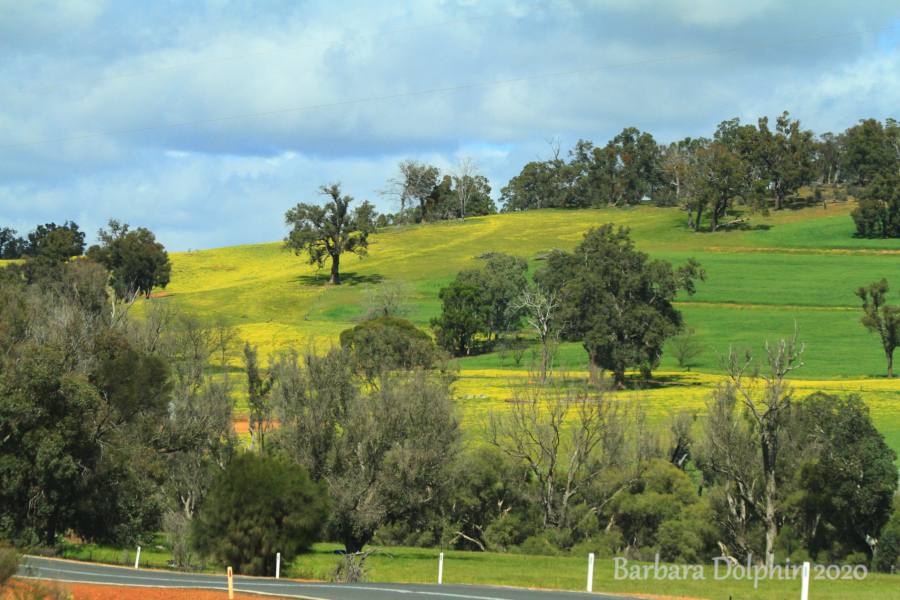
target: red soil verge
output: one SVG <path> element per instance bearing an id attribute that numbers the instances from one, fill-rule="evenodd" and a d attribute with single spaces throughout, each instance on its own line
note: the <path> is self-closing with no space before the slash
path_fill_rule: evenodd
<path id="1" fill-rule="evenodd" d="M 132 587 L 60 582 L 58 583 L 44 584 L 46 589 L 50 590 L 51 594 L 47 596 L 47 600 L 63 599 L 80 600 L 228 600 L 228 591 L 215 591 L 191 589 Z M 272 600 L 279 600 L 270 596 L 263 596 L 241 593 L 234 593 L 235 600 L 258 600 L 265 598 Z"/>

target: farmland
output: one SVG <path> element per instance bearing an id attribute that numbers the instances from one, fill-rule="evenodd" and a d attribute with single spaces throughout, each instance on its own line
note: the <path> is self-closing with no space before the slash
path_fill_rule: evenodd
<path id="1" fill-rule="evenodd" d="M 850 215 L 854 202 L 794 209 L 751 218 L 749 229 L 696 234 L 686 229 L 684 213 L 676 209 L 644 207 L 574 211 L 544 210 L 379 230 L 372 238 L 368 257 L 342 260 L 343 286 L 326 286 L 327 274 L 281 248 L 280 242 L 172 254 L 173 280 L 163 293 L 183 310 L 220 318 L 237 328 L 240 338 L 260 347 L 261 357 L 310 343 L 329 344 L 361 315 L 366 291 L 383 279 L 402 279 L 412 289 L 410 320 L 423 328 L 440 310 L 437 292 L 463 268 L 479 267 L 483 262 L 473 258 L 484 252 L 503 252 L 528 258 L 531 271 L 541 264 L 531 259 L 554 248 L 570 251 L 589 227 L 609 222 L 629 227 L 638 249 L 677 265 L 694 256 L 710 276 L 693 297 L 678 297 L 679 308 L 706 348 L 686 372 L 667 354 L 653 378 L 673 385 L 637 385 L 645 390 L 619 392 L 640 400 L 651 417 L 664 418 L 672 409 L 702 409 L 705 396 L 720 376 L 717 355 L 732 346 L 761 348 L 766 341 L 791 335 L 795 324 L 808 347 L 803 357 L 805 366 L 795 373 L 798 392 L 817 390 L 861 393 L 870 406 L 876 423 L 894 448 L 900 450 L 900 384 L 884 378 L 885 362 L 877 340 L 861 326 L 855 288 L 884 277 L 898 286 L 896 261 L 900 251 L 897 240 L 855 239 Z M 455 388 L 465 423 L 471 430 L 481 415 L 511 395 L 509 387 L 527 376 L 528 352 L 517 368 L 508 357 L 502 366 L 497 353 L 459 359 L 460 378 Z M 557 367 L 581 372 L 587 356 L 579 344 L 563 343 L 557 353 Z"/>

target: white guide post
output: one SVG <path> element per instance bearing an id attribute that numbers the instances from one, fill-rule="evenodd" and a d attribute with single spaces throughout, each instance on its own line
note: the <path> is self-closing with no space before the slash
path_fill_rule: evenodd
<path id="1" fill-rule="evenodd" d="M 439 561 L 439 566 L 438 583 L 441 584 L 442 582 L 443 564 L 444 554 L 440 552 Z"/>
<path id="2" fill-rule="evenodd" d="M 589 558 L 587 586 L 587 591 L 590 592 L 592 591 L 592 587 L 594 566 L 594 560 L 595 556 L 593 553 L 589 553 Z"/>
<path id="3" fill-rule="evenodd" d="M 802 583 L 801 600 L 808 600 L 808 596 L 810 573 L 810 562 L 804 562 L 802 569 Z"/>
<path id="4" fill-rule="evenodd" d="M 139 545 L 137 548 L 135 567 L 133 568 L 138 569 L 139 567 L 139 561 L 141 548 Z"/>
<path id="5" fill-rule="evenodd" d="M 276 579 L 280 579 L 280 552 L 276 554 L 276 576 L 275 574 Z"/>
<path id="6" fill-rule="evenodd" d="M 230 600 L 233 600 L 234 596 L 233 583 L 233 574 L 232 567 L 227 567 L 228 591 Z"/>

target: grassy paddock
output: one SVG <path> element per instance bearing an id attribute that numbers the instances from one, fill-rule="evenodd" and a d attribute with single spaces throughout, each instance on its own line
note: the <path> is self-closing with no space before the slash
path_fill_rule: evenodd
<path id="1" fill-rule="evenodd" d="M 587 557 L 557 556 L 538 556 L 492 553 L 445 551 L 443 583 L 477 584 L 580 591 L 586 589 Z M 754 589 L 754 582 L 730 578 L 716 579 L 713 565 L 704 565 L 705 580 L 653 580 L 617 580 L 614 560 L 596 560 L 593 584 L 594 592 L 641 594 L 695 598 L 739 598 L 749 600 L 772 600 L 799 597 L 800 581 L 760 579 L 758 587 Z M 393 547 L 371 555 L 367 562 L 370 580 L 377 582 L 437 583 L 439 549 Z M 853 580 L 845 581 L 815 580 L 811 582 L 810 597 L 819 600 L 843 600 L 849 598 L 865 598 L 869 600 L 900 600 L 900 577 L 869 573 L 863 581 Z M 312 552 L 298 557 L 290 564 L 283 567 L 285 577 L 304 579 L 327 580 L 340 559 L 333 551 L 343 548 L 339 544 L 321 543 L 315 545 Z M 123 565 L 123 550 L 129 551 L 130 567 L 134 564 L 135 549 L 94 545 L 63 544 L 63 558 Z M 160 550 L 155 545 L 141 548 L 141 567 L 162 568 L 171 556 L 167 550 Z M 223 573 L 225 566 L 218 564 L 208 564 L 207 573 Z M 627 566 L 651 564 L 630 561 Z M 679 576 L 684 574 L 684 565 L 678 565 Z"/>
<path id="2" fill-rule="evenodd" d="M 443 583 L 496 585 L 569 590 L 586 590 L 587 557 L 553 556 L 532 556 L 507 554 L 445 551 Z M 773 581 L 761 579 L 756 590 L 752 581 L 726 579 L 716 582 L 712 565 L 706 565 L 704 571 L 707 579 L 703 581 L 642 581 L 616 580 L 613 560 L 597 560 L 595 564 L 593 590 L 597 592 L 644 594 L 698 598 L 733 598 L 767 600 L 800 597 L 800 581 Z M 372 581 L 393 582 L 437 583 L 439 549 L 385 548 L 383 553 L 376 553 L 367 560 Z M 864 598 L 872 600 L 900 599 L 900 582 L 896 576 L 870 574 L 862 581 L 811 581 L 810 596 L 817 599 L 830 599 Z M 320 578 L 338 562 L 332 551 L 341 547 L 334 544 L 317 544 L 314 553 L 297 557 L 292 566 L 291 576 Z"/>

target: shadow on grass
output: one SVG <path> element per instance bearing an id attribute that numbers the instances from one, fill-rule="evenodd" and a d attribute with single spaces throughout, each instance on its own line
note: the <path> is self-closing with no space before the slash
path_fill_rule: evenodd
<path id="1" fill-rule="evenodd" d="M 341 273 L 341 285 L 353 287 L 362 284 L 374 284 L 382 282 L 386 277 L 380 274 L 364 275 L 360 275 L 354 272 Z M 298 276 L 293 280 L 305 286 L 316 287 L 337 287 L 329 285 L 330 272 L 324 274 L 311 276 L 307 275 L 302 275 Z"/>

